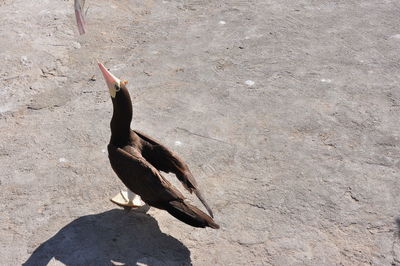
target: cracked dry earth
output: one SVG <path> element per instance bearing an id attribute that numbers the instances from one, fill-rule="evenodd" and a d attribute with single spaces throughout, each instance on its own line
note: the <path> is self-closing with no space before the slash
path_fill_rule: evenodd
<path id="1" fill-rule="evenodd" d="M 87 1 L 87 35 L 78 36 L 71 0 L 1 0 L 0 5 L 1 26 L 0 31 L 0 201 L 2 205 L 0 220 L 0 265 L 7 265 L 204 265 L 400 265 L 399 229 L 396 222 L 400 214 L 400 128 L 400 26 L 398 1 L 329 1 L 325 0 L 269 1 L 136 0 Z M 154 209 L 124 212 L 108 201 L 123 187 L 109 165 L 106 151 L 112 107 L 107 89 L 96 64 L 98 58 L 118 76 L 127 80 L 133 100 L 134 116 L 132 126 L 156 137 L 186 159 L 214 210 L 220 230 L 191 228 L 162 211 Z"/>

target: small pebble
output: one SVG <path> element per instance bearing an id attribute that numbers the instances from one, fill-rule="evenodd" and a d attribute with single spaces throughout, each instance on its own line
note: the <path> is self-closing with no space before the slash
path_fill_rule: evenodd
<path id="1" fill-rule="evenodd" d="M 325 78 L 321 79 L 321 82 L 326 83 L 330 83 L 333 81 L 329 79 L 323 79 Z"/>
<path id="2" fill-rule="evenodd" d="M 255 82 L 251 80 L 247 80 L 246 79 L 245 84 L 249 86 L 253 86 L 255 83 Z"/>
<path id="3" fill-rule="evenodd" d="M 219 21 L 220 26 L 221 25 L 225 25 L 226 23 L 227 22 L 220 20 L 222 21 Z"/>
<path id="4" fill-rule="evenodd" d="M 72 46 L 76 49 L 80 49 L 81 48 L 81 44 L 79 42 L 75 42 L 75 40 L 72 44 Z"/>
<path id="5" fill-rule="evenodd" d="M 64 158 L 60 158 L 59 161 L 61 163 L 68 161 Z"/>
<path id="6" fill-rule="evenodd" d="M 182 144 L 182 142 L 180 141 L 175 141 L 174 145 L 175 143 L 175 146 L 181 146 Z"/>
<path id="7" fill-rule="evenodd" d="M 25 66 L 28 66 L 29 65 L 29 61 L 27 57 L 28 56 L 21 56 L 20 62 Z"/>

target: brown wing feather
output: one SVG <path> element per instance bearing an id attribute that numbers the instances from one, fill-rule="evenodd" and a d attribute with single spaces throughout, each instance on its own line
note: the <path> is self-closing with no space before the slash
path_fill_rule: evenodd
<path id="1" fill-rule="evenodd" d="M 137 134 L 141 138 L 144 143 L 142 150 L 142 154 L 145 159 L 150 162 L 153 166 L 159 170 L 167 173 L 171 172 L 175 174 L 178 179 L 183 185 L 191 194 L 193 191 L 205 207 L 212 218 L 214 214 L 198 188 L 197 182 L 196 181 L 188 166 L 178 155 L 156 140 L 139 131 L 135 130 L 133 132 Z"/>
<path id="2" fill-rule="evenodd" d="M 110 163 L 113 169 L 121 180 L 130 190 L 139 195 L 145 202 L 151 206 L 166 210 L 172 215 L 178 219 L 190 225 L 197 227 L 210 227 L 215 229 L 220 228 L 213 219 L 193 205 L 187 204 L 184 200 L 184 196 L 175 188 L 148 162 L 131 146 L 122 148 L 121 149 L 109 143 L 108 147 Z"/>
<path id="3" fill-rule="evenodd" d="M 151 144 L 144 147 L 142 153 L 143 157 L 147 160 L 159 170 L 163 171 L 167 173 L 171 172 L 174 173 L 188 191 L 192 193 L 194 189 L 197 189 L 197 183 L 190 170 L 186 163 L 175 153 L 162 144 L 158 141 L 150 137 L 139 131 L 133 131 L 143 140 L 144 140 L 146 144 Z"/>
<path id="4" fill-rule="evenodd" d="M 190 225 L 197 227 L 204 227 L 208 226 L 214 229 L 218 229 L 219 225 L 215 223 L 215 221 L 209 216 L 196 207 L 187 203 L 183 201 L 170 201 L 165 208 L 169 213 L 178 219 Z"/>
<path id="5" fill-rule="evenodd" d="M 132 154 L 109 143 L 108 148 L 110 162 L 113 169 L 124 184 L 133 192 L 141 196 L 142 199 L 149 204 L 166 201 L 177 200 L 183 200 L 184 196 L 176 189 L 150 164 L 139 154 Z"/>

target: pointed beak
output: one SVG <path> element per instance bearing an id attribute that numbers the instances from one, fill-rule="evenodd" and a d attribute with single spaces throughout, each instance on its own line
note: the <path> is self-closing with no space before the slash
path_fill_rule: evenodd
<path id="1" fill-rule="evenodd" d="M 113 74 L 106 69 L 102 63 L 98 63 L 98 65 L 101 71 L 109 89 L 110 95 L 114 98 L 116 94 L 116 91 L 120 89 L 117 88 L 120 88 L 120 79 L 116 78 Z"/>

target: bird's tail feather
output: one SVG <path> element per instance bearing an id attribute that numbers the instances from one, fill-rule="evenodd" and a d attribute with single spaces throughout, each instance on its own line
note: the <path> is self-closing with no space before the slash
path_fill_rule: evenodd
<path id="1" fill-rule="evenodd" d="M 209 216 L 196 207 L 185 202 L 176 200 L 170 202 L 163 208 L 176 218 L 185 223 L 195 227 L 210 227 L 215 229 L 219 229 L 219 225 L 215 223 L 215 221 Z"/>
<path id="2" fill-rule="evenodd" d="M 195 194 L 207 210 L 209 214 L 213 219 L 213 216 L 214 218 L 213 213 L 211 209 L 204 198 L 200 191 L 197 189 L 195 189 L 194 192 Z"/>

